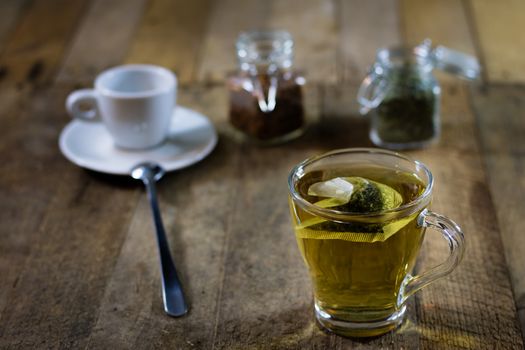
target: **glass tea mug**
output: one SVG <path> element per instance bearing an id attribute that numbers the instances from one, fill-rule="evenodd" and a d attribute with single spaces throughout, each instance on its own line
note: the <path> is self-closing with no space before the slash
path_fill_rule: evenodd
<path id="1" fill-rule="evenodd" d="M 396 328 L 404 319 L 407 299 L 423 287 L 452 272 L 462 258 L 464 250 L 464 236 L 459 226 L 449 219 L 429 210 L 433 188 L 433 175 L 426 166 L 405 156 L 386 150 L 362 148 L 337 150 L 305 160 L 294 168 L 288 178 L 290 208 L 297 242 L 310 274 L 314 291 L 315 315 L 320 325 L 330 331 L 344 336 L 361 337 L 377 336 Z M 351 169 L 364 169 L 386 171 L 391 182 L 398 182 L 408 189 L 417 183 L 419 187 L 413 199 L 395 208 L 363 213 L 336 210 L 321 204 L 334 198 L 312 203 L 304 188 L 318 174 L 343 174 L 342 176 L 354 176 Z M 413 275 L 413 270 L 427 227 L 442 234 L 449 246 L 449 255 L 445 262 L 421 274 Z"/>

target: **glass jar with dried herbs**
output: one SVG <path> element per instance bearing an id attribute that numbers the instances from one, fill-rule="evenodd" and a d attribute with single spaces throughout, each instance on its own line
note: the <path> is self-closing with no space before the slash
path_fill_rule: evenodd
<path id="1" fill-rule="evenodd" d="M 245 136 L 258 143 L 269 144 L 279 143 L 292 139 L 301 135 L 305 125 L 302 91 L 302 86 L 305 81 L 303 77 L 292 70 L 294 43 L 290 34 L 284 31 L 252 31 L 241 33 L 236 44 L 237 57 L 239 62 L 239 71 L 228 77 L 227 86 L 229 90 L 230 104 L 229 120 L 232 125 Z"/>
<path id="2" fill-rule="evenodd" d="M 474 57 L 440 46 L 432 50 L 430 40 L 425 40 L 422 44 L 413 48 L 402 48 L 380 49 L 377 54 L 376 62 L 372 67 L 369 74 L 362 83 L 358 93 L 358 101 L 364 114 L 369 113 L 371 119 L 370 138 L 375 145 L 386 148 L 395 149 L 405 149 L 422 148 L 436 141 L 440 134 L 440 87 L 433 74 L 433 69 L 437 68 L 467 79 L 475 79 L 479 74 L 479 64 Z"/>

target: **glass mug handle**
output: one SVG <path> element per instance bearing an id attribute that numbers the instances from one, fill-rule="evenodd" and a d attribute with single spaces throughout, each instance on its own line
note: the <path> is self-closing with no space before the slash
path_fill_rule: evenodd
<path id="1" fill-rule="evenodd" d="M 450 253 L 446 261 L 441 264 L 430 269 L 422 274 L 410 277 L 405 285 L 401 304 L 405 303 L 408 298 L 427 285 L 451 273 L 460 262 L 463 256 L 465 246 L 464 239 L 464 235 L 460 227 L 454 222 L 448 218 L 425 209 L 421 213 L 418 218 L 418 225 L 425 227 L 432 228 L 440 232 L 447 241 L 449 246 Z"/>
<path id="2" fill-rule="evenodd" d="M 378 67 L 374 66 L 369 74 L 365 77 L 358 90 L 357 99 L 361 107 L 360 111 L 363 115 L 368 113 L 372 109 L 376 108 L 380 104 L 384 98 L 387 90 L 387 80 L 383 74 L 377 72 Z"/>

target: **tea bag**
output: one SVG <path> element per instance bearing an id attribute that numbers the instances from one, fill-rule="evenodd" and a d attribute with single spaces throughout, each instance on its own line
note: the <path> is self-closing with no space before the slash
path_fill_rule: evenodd
<path id="1" fill-rule="evenodd" d="M 333 209 L 346 212 L 359 213 L 368 213 L 394 209 L 400 206 L 403 201 L 402 195 L 390 186 L 372 180 L 360 177 L 340 177 L 313 184 L 308 188 L 308 195 L 326 198 L 314 203 L 317 207 Z M 319 217 L 308 219 L 296 228 L 296 232 L 299 238 L 324 239 L 339 239 L 357 242 L 373 242 L 384 241 L 405 226 L 414 217 L 410 216 L 399 220 L 383 224 L 338 223 Z"/>
<path id="2" fill-rule="evenodd" d="M 308 196 L 329 197 L 326 199 L 314 204 L 321 207 L 326 208 L 332 207 L 345 204 L 349 202 L 353 192 L 354 192 L 354 185 L 345 178 L 338 177 L 330 180 L 312 184 L 308 190 Z"/>
<path id="3" fill-rule="evenodd" d="M 329 208 L 347 212 L 360 213 L 367 213 L 393 209 L 400 206 L 403 201 L 401 194 L 389 186 L 375 181 L 360 177 L 338 177 L 327 181 L 315 183 L 310 186 L 308 190 L 308 195 L 328 198 L 313 204 L 323 208 Z"/>

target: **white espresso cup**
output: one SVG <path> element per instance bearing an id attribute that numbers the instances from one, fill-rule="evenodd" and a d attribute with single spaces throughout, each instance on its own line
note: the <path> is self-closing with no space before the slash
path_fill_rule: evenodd
<path id="1" fill-rule="evenodd" d="M 87 121 L 102 121 L 112 137 L 116 146 L 131 149 L 141 149 L 153 147 L 161 143 L 167 138 L 170 124 L 176 102 L 177 78 L 171 71 L 162 67 L 151 65 L 123 65 L 106 70 L 96 77 L 94 89 L 76 90 L 69 95 L 66 102 L 66 107 L 70 115 L 75 118 Z"/>

